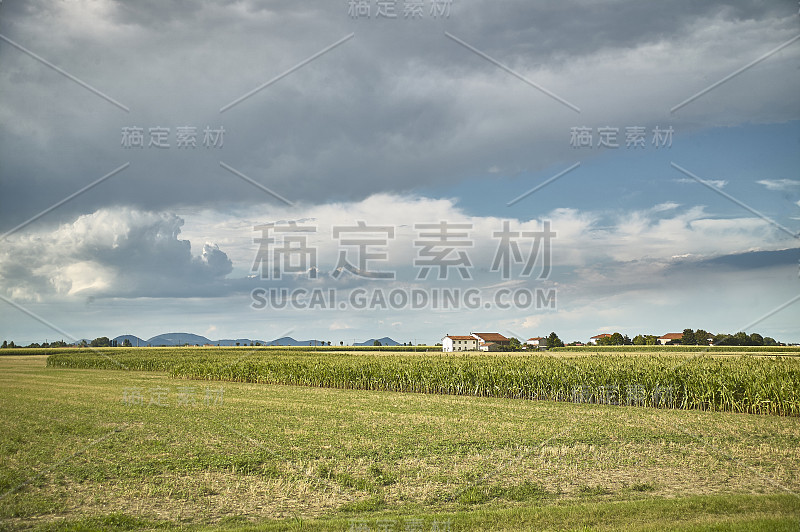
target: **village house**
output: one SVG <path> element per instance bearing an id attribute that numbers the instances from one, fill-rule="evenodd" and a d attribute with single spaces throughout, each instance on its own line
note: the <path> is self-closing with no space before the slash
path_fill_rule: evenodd
<path id="1" fill-rule="evenodd" d="M 603 333 L 598 335 L 591 337 L 587 343 L 587 345 L 590 344 L 597 344 L 597 341 L 602 338 L 611 337 L 612 335 L 607 333 Z"/>
<path id="2" fill-rule="evenodd" d="M 478 349 L 478 339 L 472 336 L 460 335 L 446 335 L 442 340 L 442 352 L 466 351 Z"/>
<path id="3" fill-rule="evenodd" d="M 525 343 L 533 348 L 538 349 L 546 348 L 547 344 L 547 339 L 542 337 L 535 337 L 527 339 Z"/>
<path id="4" fill-rule="evenodd" d="M 510 344 L 510 340 L 504 336 L 498 333 L 470 333 L 470 335 L 446 335 L 442 340 L 442 352 L 472 351 L 477 350 L 486 351 L 502 351 L 507 349 Z"/>
<path id="5" fill-rule="evenodd" d="M 491 342 L 480 345 L 480 349 L 481 351 L 492 352 L 503 351 L 503 347 L 500 345 L 494 342 Z"/>
<path id="6" fill-rule="evenodd" d="M 675 344 L 680 344 L 682 339 L 683 335 L 682 333 L 668 333 L 656 339 L 660 345 Z"/>
<path id="7" fill-rule="evenodd" d="M 478 342 L 477 346 L 479 350 L 483 351 L 498 350 L 502 350 L 509 347 L 511 340 L 498 333 L 472 333 L 470 333 L 472 337 L 476 338 Z M 495 348 L 490 348 L 489 344 L 496 344 Z"/>

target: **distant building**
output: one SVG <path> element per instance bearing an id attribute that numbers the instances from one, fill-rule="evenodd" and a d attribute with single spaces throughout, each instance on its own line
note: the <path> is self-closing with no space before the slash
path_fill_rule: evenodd
<path id="1" fill-rule="evenodd" d="M 479 349 L 482 351 L 490 352 L 503 351 L 503 346 L 497 343 L 493 342 L 490 342 L 479 345 Z"/>
<path id="2" fill-rule="evenodd" d="M 509 347 L 511 341 L 504 336 L 498 333 L 472 333 L 468 336 L 464 335 L 446 335 L 442 340 L 442 352 L 469 351 L 479 350 L 484 351 L 502 351 Z"/>
<path id="3" fill-rule="evenodd" d="M 486 351 L 490 350 L 488 347 L 491 343 L 497 344 L 496 348 L 492 350 L 501 350 L 510 346 L 510 339 L 498 333 L 473 333 L 470 335 L 479 341 L 477 346 L 479 350 Z"/>
<path id="4" fill-rule="evenodd" d="M 442 340 L 442 351 L 445 352 L 464 351 L 477 350 L 478 346 L 478 341 L 474 336 L 458 335 L 447 335 Z"/>
<path id="5" fill-rule="evenodd" d="M 591 343 L 597 344 L 597 341 L 602 338 L 610 337 L 613 335 L 606 333 L 604 333 L 591 337 L 587 343 L 588 344 L 593 344 Z"/>
<path id="6" fill-rule="evenodd" d="M 683 333 L 668 333 L 656 339 L 660 345 L 675 344 L 675 343 L 680 344 L 683 337 Z"/>
<path id="7" fill-rule="evenodd" d="M 547 349 L 547 338 L 541 337 L 533 337 L 535 338 L 530 338 L 524 343 L 532 348 L 539 349 Z"/>

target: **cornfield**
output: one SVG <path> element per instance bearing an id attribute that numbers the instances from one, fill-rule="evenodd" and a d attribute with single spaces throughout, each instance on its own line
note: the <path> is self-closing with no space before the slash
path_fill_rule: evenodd
<path id="1" fill-rule="evenodd" d="M 368 390 L 581 402 L 601 404 L 740 412 L 789 416 L 800 416 L 800 359 L 787 357 L 754 357 L 746 355 L 717 358 L 701 355 L 692 358 L 666 355 L 629 357 L 600 354 L 580 357 L 552 356 L 537 354 L 527 356 L 430 354 L 412 356 L 397 354 L 377 355 L 327 351 L 212 349 L 117 349 L 105 350 L 106 354 L 85 350 L 53 354 L 46 359 L 49 367 L 116 369 L 164 372 L 177 379 L 211 380 Z"/>

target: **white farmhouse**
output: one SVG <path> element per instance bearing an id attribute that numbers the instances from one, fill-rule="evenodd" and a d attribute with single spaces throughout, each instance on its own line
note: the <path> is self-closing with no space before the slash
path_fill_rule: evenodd
<path id="1" fill-rule="evenodd" d="M 543 348 L 547 346 L 547 338 L 539 337 L 533 337 L 526 340 L 526 344 L 534 348 Z"/>
<path id="2" fill-rule="evenodd" d="M 477 350 L 478 346 L 478 339 L 472 336 L 446 335 L 442 341 L 442 351 L 445 352 L 464 351 Z"/>

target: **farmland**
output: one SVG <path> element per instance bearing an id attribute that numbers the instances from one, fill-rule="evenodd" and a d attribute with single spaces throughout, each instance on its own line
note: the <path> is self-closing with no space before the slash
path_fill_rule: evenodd
<path id="1" fill-rule="evenodd" d="M 526 529 L 593 530 L 662 530 L 670 522 L 675 529 L 797 530 L 800 507 L 800 419 L 791 408 L 796 401 L 798 361 L 781 351 L 778 357 L 684 355 L 627 357 L 569 355 L 451 355 L 365 350 L 360 352 L 232 349 L 228 350 L 178 349 L 82 351 L 59 351 L 53 356 L 0 356 L 0 529 L 188 528 L 349 530 L 357 525 L 380 531 L 380 522 L 400 531 L 415 523 L 421 530 Z M 571 378 L 576 388 L 633 384 L 664 386 L 666 376 L 738 390 L 770 382 L 786 409 L 747 414 L 748 397 L 684 409 L 620 404 L 598 404 L 597 397 L 583 401 L 522 400 L 551 389 L 551 374 Z M 539 367 L 541 373 L 523 373 L 525 367 Z M 538 374 L 540 385 L 523 385 Z"/>
<path id="2" fill-rule="evenodd" d="M 797 416 L 800 412 L 800 358 L 785 356 L 757 357 L 739 354 L 711 357 L 702 352 L 687 351 L 681 356 L 619 356 L 608 351 L 588 357 L 553 356 L 549 355 L 452 354 L 354 353 L 335 351 L 285 350 L 276 349 L 210 350 L 188 348 L 167 350 L 139 349 L 95 351 L 89 350 L 50 355 L 47 364 L 51 367 L 162 371 L 177 379 L 210 380 L 350 389 L 598 403 L 602 404 L 726 411 Z M 776 355 L 775 350 L 765 350 L 765 354 Z"/>

